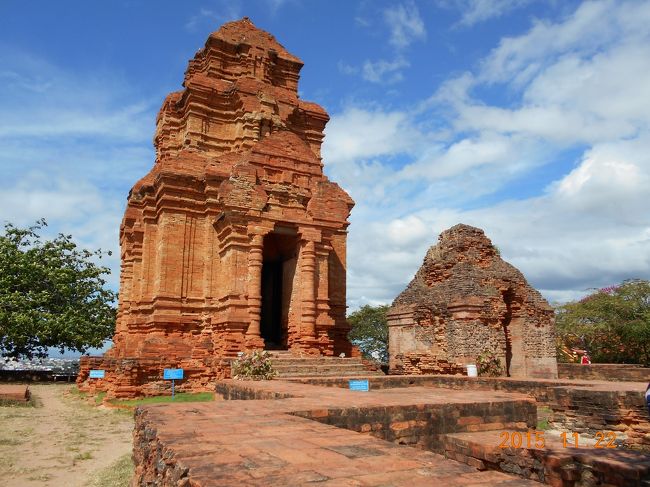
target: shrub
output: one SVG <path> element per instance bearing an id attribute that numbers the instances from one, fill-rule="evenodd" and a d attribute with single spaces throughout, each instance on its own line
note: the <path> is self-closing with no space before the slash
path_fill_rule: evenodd
<path id="1" fill-rule="evenodd" d="M 481 376 L 486 376 L 497 377 L 503 375 L 503 366 L 495 351 L 486 349 L 478 355 L 476 360 L 478 373 Z"/>
<path id="2" fill-rule="evenodd" d="M 270 380 L 276 375 L 276 371 L 273 369 L 269 353 L 265 351 L 256 350 L 248 354 L 243 354 L 237 359 L 233 361 L 231 365 L 232 373 L 232 378 L 240 380 Z"/>

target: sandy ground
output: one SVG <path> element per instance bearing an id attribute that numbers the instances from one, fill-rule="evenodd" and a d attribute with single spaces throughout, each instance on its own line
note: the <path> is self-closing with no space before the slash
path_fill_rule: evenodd
<path id="1" fill-rule="evenodd" d="M 131 413 L 92 406 L 78 396 L 70 393 L 71 384 L 48 384 L 44 385 L 30 385 L 30 389 L 37 400 L 39 407 L 0 407 L 0 483 L 7 487 L 51 486 L 68 487 L 87 486 L 96 473 L 109 467 L 121 457 L 131 452 L 133 420 Z"/>

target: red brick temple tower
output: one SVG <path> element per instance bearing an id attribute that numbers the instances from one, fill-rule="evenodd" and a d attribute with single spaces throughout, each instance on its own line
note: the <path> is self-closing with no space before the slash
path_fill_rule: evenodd
<path id="1" fill-rule="evenodd" d="M 256 349 L 284 349 L 308 354 L 329 356 L 352 352 L 346 320 L 346 250 L 347 220 L 354 203 L 348 194 L 324 175 L 320 152 L 328 116 L 322 106 L 299 99 L 297 89 L 302 61 L 285 50 L 272 35 L 255 27 L 248 18 L 226 24 L 209 36 L 205 45 L 189 63 L 181 90 L 168 95 L 159 113 L 155 135 L 156 160 L 152 170 L 132 188 L 120 230 L 121 272 L 118 318 L 113 348 L 102 358 L 83 359 L 78 383 L 88 386 L 87 368 L 104 368 L 109 396 L 128 396 L 154 392 L 163 367 L 184 367 L 187 386 L 199 388 L 228 373 L 227 359 L 242 351 Z"/>

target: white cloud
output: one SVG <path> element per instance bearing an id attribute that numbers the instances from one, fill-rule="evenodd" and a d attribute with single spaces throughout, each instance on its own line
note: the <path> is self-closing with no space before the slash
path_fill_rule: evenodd
<path id="1" fill-rule="evenodd" d="M 499 44 L 484 61 L 481 76 L 487 82 L 508 82 L 532 65 L 538 68 L 528 71 L 525 81 L 549 63 L 554 63 L 558 56 L 577 55 L 584 57 L 591 57 L 603 49 L 626 42 L 632 42 L 639 45 L 643 39 L 647 39 L 650 20 L 650 3 L 637 1 L 621 2 L 610 0 L 583 2 L 574 12 L 561 22 L 537 21 L 527 34 L 520 36 L 502 39 Z"/>
<path id="2" fill-rule="evenodd" d="M 384 19 L 390 30 L 390 43 L 395 47 L 401 49 L 407 47 L 414 41 L 426 39 L 426 29 L 417 7 L 413 2 L 399 4 L 384 11 Z"/>
<path id="3" fill-rule="evenodd" d="M 119 77 L 111 73 L 96 71 L 73 76 L 39 58 L 23 52 L 18 52 L 0 48 L 0 56 L 6 69 L 0 76 L 7 80 L 0 90 L 0 138 L 7 138 L 76 137 L 98 136 L 133 142 L 148 140 L 153 128 L 154 104 L 160 103 L 158 97 L 133 99 L 132 89 Z"/>
<path id="4" fill-rule="evenodd" d="M 408 149 L 420 136 L 416 131 L 412 131 L 412 126 L 409 120 L 409 113 L 401 111 L 390 111 L 367 109 L 353 106 L 347 108 L 344 112 L 334 115 L 325 130 L 326 136 L 323 148 L 323 156 L 329 166 L 360 159 L 367 159 L 377 156 L 395 155 Z"/>
<path id="5" fill-rule="evenodd" d="M 114 255 L 104 257 L 101 262 L 111 268 L 113 272 L 108 280 L 110 286 L 117 291 L 119 280 L 119 247 L 118 234 L 123 208 L 119 199 L 107 197 L 107 193 L 85 179 L 81 174 L 71 175 L 64 166 L 48 173 L 41 171 L 32 171 L 19 180 L 10 182 L 6 181 L 0 188 L 0 223 L 9 222 L 19 227 L 27 227 L 44 217 L 49 225 L 41 231 L 43 238 L 52 238 L 58 233 L 71 234 L 78 246 L 92 250 L 100 248 L 105 251 L 111 251 Z"/>
<path id="6" fill-rule="evenodd" d="M 408 61 L 401 57 L 399 57 L 392 61 L 380 60 L 375 62 L 365 61 L 361 69 L 362 78 L 367 81 L 375 83 L 381 83 L 392 84 L 403 80 L 403 76 L 400 70 L 411 65 Z"/>
<path id="7" fill-rule="evenodd" d="M 22 227 L 27 226 L 44 217 L 49 223 L 43 235 L 49 239 L 60 232 L 72 235 L 75 241 L 84 248 L 111 250 L 114 255 L 100 261 L 113 269 L 108 283 L 117 291 L 119 279 L 119 252 L 118 233 L 128 189 L 153 165 L 153 153 L 150 140 L 154 128 L 155 112 L 162 96 L 147 94 L 146 98 L 139 98 L 137 90 L 114 73 L 97 71 L 71 73 L 28 53 L 0 49 L 3 67 L 0 78 L 7 81 L 0 85 L 0 165 L 3 177 L 0 183 L 0 221 L 7 221 Z"/>
<path id="8" fill-rule="evenodd" d="M 448 8 L 453 8 L 461 12 L 461 18 L 458 25 L 469 27 L 474 25 L 491 19 L 500 17 L 515 10 L 523 7 L 535 0 L 442 0 L 437 2 L 441 7 Z"/>
<path id="9" fill-rule="evenodd" d="M 402 69 L 410 66 L 410 63 L 404 58 L 398 55 L 394 60 L 390 61 L 382 59 L 375 61 L 366 60 L 360 67 L 351 65 L 341 62 L 338 63 L 338 68 L 341 73 L 348 75 L 360 75 L 365 80 L 372 83 L 384 84 L 388 85 L 402 81 L 404 77 L 401 71 Z"/>
<path id="10" fill-rule="evenodd" d="M 404 54 L 404 50 L 415 41 L 422 41 L 426 39 L 426 28 L 415 3 L 411 2 L 398 4 L 383 10 L 383 20 L 389 30 L 389 41 L 394 55 L 392 60 L 384 59 L 373 60 L 367 59 L 359 66 L 354 66 L 340 61 L 338 66 L 340 72 L 350 75 L 359 75 L 365 80 L 372 83 L 391 85 L 403 81 L 404 77 L 402 70 L 410 66 L 410 63 Z M 365 28 L 371 25 L 369 20 L 358 17 L 354 19 L 356 23 Z"/>
<path id="11" fill-rule="evenodd" d="M 636 19 L 631 20 L 629 4 L 624 4 L 617 11 L 610 2 L 594 2 L 580 8 L 562 23 L 536 25 L 526 35 L 504 41 L 490 54 L 477 75 L 466 74 L 455 80 L 448 81 L 430 101 L 433 105 L 442 103 L 455 112 L 454 128 L 464 131 L 497 131 L 504 134 L 514 134 L 546 140 L 554 144 L 592 144 L 605 140 L 635 136 L 640 130 L 647 129 L 650 104 L 650 29 L 643 35 L 639 30 Z M 511 107 L 489 105 L 471 97 L 472 90 L 498 78 L 517 91 L 523 86 L 519 103 Z M 601 16 L 616 19 L 612 24 L 616 26 L 617 37 L 595 49 L 582 38 L 591 39 L 593 26 L 583 27 Z M 526 73 L 526 82 L 522 84 L 520 72 Z M 639 8 L 639 16 L 644 17 L 645 13 Z M 555 48 L 557 52 L 555 56 L 549 55 Z"/>
<path id="12" fill-rule="evenodd" d="M 195 13 L 191 16 L 185 24 L 186 29 L 193 32 L 204 25 L 214 26 L 218 26 L 226 22 L 237 20 L 242 17 L 241 10 L 242 6 L 240 0 L 218 0 L 214 2 L 214 7 L 202 7 Z M 283 0 L 270 0 L 269 5 L 273 11 L 281 6 Z"/>
<path id="13" fill-rule="evenodd" d="M 460 222 L 482 227 L 500 248 L 504 257 L 516 266 L 552 301 L 579 298 L 591 288 L 606 286 L 630 278 L 650 278 L 650 158 L 650 3 L 601 1 L 585 3 L 559 21 L 536 22 L 529 31 L 517 37 L 503 39 L 476 69 L 444 83 L 430 98 L 410 109 L 395 111 L 354 106 L 332 116 L 324 148 L 325 168 L 349 191 L 358 204 L 353 211 L 349 237 L 349 283 L 352 306 L 370 302 L 389 302 L 405 287 L 440 231 Z M 476 94 L 497 82 L 511 93 L 510 104 L 490 104 Z M 530 175 L 533 170 L 552 184 L 536 184 Z"/>

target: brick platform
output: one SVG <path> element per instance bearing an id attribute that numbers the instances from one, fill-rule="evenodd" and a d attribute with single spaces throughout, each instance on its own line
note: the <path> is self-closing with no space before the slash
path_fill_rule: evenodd
<path id="1" fill-rule="evenodd" d="M 419 387 L 373 391 L 367 393 L 278 381 L 260 382 L 222 381 L 217 390 L 232 400 L 203 404 L 152 406 L 137 409 L 134 439 L 134 455 L 136 466 L 135 485 L 191 485 L 196 487 L 239 485 L 302 485 L 313 482 L 323 485 L 377 486 L 381 485 L 516 486 L 539 485 L 499 472 L 481 471 L 434 453 L 396 444 L 404 443 L 425 448 L 433 430 L 450 432 L 477 431 L 483 428 L 526 427 L 535 421 L 535 405 L 533 400 L 522 395 L 490 391 L 483 392 L 480 398 L 474 393 Z M 337 428 L 331 423 L 356 430 Z M 263 399 L 243 401 L 236 398 Z"/>
<path id="2" fill-rule="evenodd" d="M 30 392 L 28 386 L 24 385 L 0 385 L 0 403 L 24 403 L 30 400 Z"/>
<path id="3" fill-rule="evenodd" d="M 550 422 L 554 428 L 586 435 L 593 435 L 597 432 L 615 432 L 622 440 L 622 444 L 627 447 L 650 452 L 650 424 L 644 398 L 646 383 L 636 382 L 622 382 L 573 380 L 522 379 L 433 375 L 423 376 L 390 376 L 369 378 L 372 389 L 421 386 L 448 388 L 454 390 L 472 390 L 479 391 L 492 390 L 527 394 L 535 398 L 538 403 L 548 406 L 552 411 Z M 347 387 L 347 382 L 342 379 L 322 378 L 301 379 L 300 382 L 336 387 Z"/>
<path id="4" fill-rule="evenodd" d="M 371 392 L 353 392 L 343 387 L 348 380 L 304 379 L 293 381 L 220 381 L 216 389 L 226 400 L 211 404 L 159 406 L 137 410 L 133 452 L 136 460 L 136 485 L 189 485 L 202 487 L 213 485 L 302 485 L 313 482 L 331 485 L 538 485 L 533 478 L 556 486 L 599 485 L 634 486 L 650 485 L 648 455 L 620 448 L 635 438 L 629 432 L 650 430 L 647 419 L 637 411 L 643 384 L 545 380 L 523 380 L 450 377 L 370 377 Z M 596 450 L 589 441 L 590 426 L 580 431 L 580 445 L 590 446 L 585 449 L 566 448 L 549 436 L 545 448 L 497 449 L 503 430 L 533 430 L 536 425 L 536 408 L 541 404 L 553 405 L 556 424 L 564 425 L 563 407 L 577 418 L 587 419 L 591 425 L 617 433 L 617 450 Z M 570 436 L 575 431 L 568 427 L 563 430 Z M 517 393 L 512 390 L 528 391 L 529 395 Z M 456 460 L 444 459 L 440 452 Z"/>

